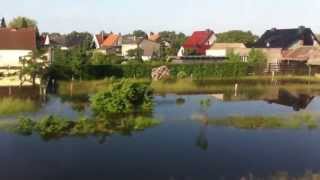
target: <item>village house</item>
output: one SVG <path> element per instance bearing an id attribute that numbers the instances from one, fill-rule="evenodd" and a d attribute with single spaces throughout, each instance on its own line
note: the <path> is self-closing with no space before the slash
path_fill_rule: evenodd
<path id="1" fill-rule="evenodd" d="M 21 67 L 20 58 L 21 58 L 31 53 L 32 53 L 32 51 L 37 49 L 36 30 L 33 28 L 14 29 L 8 28 L 0 28 L 0 67 Z"/>
<path id="2" fill-rule="evenodd" d="M 102 32 L 101 34 L 94 35 L 93 38 L 94 38 L 93 41 L 95 45 L 96 51 L 106 54 L 121 54 L 122 38 L 121 34 L 115 34 L 111 32 L 110 34 L 106 34 Z"/>
<path id="3" fill-rule="evenodd" d="M 237 50 L 237 51 L 244 50 L 242 51 L 247 51 L 247 50 L 246 46 L 242 43 L 215 43 L 207 50 L 206 51 L 206 56 L 211 57 L 217 58 L 226 59 L 228 55 L 228 53 L 233 52 Z M 241 58 L 243 62 L 247 62 L 247 56 L 246 54 L 242 56 L 241 57 Z"/>
<path id="4" fill-rule="evenodd" d="M 162 46 L 170 48 L 171 47 L 171 43 L 167 41 L 162 39 L 159 33 L 155 33 L 151 32 L 150 33 L 148 36 L 148 40 L 155 42 L 162 44 L 160 45 Z"/>
<path id="5" fill-rule="evenodd" d="M 265 32 L 258 41 L 254 44 L 252 48 L 256 48 L 261 49 L 268 55 L 268 64 L 280 64 L 286 57 L 287 51 L 293 51 L 298 49 L 302 47 L 319 47 L 319 42 L 316 36 L 310 28 L 306 28 L 302 26 L 301 27 L 292 29 L 278 29 L 274 28 Z M 291 60 L 294 61 L 292 58 L 291 56 Z"/>
<path id="6" fill-rule="evenodd" d="M 21 85 L 20 75 L 20 71 L 23 65 L 20 61 L 23 58 L 33 53 L 33 51 L 37 50 L 37 32 L 35 28 L 24 28 L 20 29 L 4 28 L 0 28 L 0 40 L 1 38 L 0 45 L 0 86 L 17 86 Z M 22 85 L 31 85 L 31 82 L 27 82 Z M 36 79 L 36 83 L 39 84 L 39 79 Z M 29 78 L 27 75 L 23 78 Z M 50 55 L 47 53 L 48 57 Z"/>
<path id="7" fill-rule="evenodd" d="M 155 57 L 159 57 L 160 55 L 160 44 L 157 42 L 149 40 L 150 39 L 139 38 L 135 36 L 131 35 L 127 35 L 122 37 L 122 56 L 130 59 L 129 54 L 128 52 L 132 50 L 136 50 L 139 48 L 143 50 L 141 57 L 142 60 L 146 61 L 150 60 Z"/>
<path id="8" fill-rule="evenodd" d="M 183 44 L 178 52 L 177 56 L 181 58 L 181 57 L 186 56 L 205 56 L 206 54 L 206 50 L 208 50 L 213 44 L 216 40 L 217 38 L 214 32 L 213 31 L 208 29 L 209 30 L 201 31 L 197 31 L 195 32 L 189 37 L 187 39 Z"/>

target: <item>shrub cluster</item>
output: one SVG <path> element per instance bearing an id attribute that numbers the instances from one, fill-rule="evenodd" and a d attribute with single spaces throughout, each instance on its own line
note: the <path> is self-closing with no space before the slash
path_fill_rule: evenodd
<path id="1" fill-rule="evenodd" d="M 232 77 L 245 76 L 249 73 L 254 69 L 255 65 L 253 64 L 238 62 L 220 62 L 222 63 L 202 64 L 163 64 L 168 66 L 173 77 L 177 77 L 180 72 L 184 72 L 185 76 L 191 76 L 195 78 L 216 77 Z M 83 75 L 81 76 L 85 79 L 103 79 L 106 77 L 129 78 L 150 78 L 151 76 L 152 69 L 161 65 L 147 64 L 136 64 L 116 65 L 111 65 L 86 65 L 83 70 Z M 70 79 L 73 71 L 66 67 L 57 65 L 53 65 L 51 69 L 51 76 L 57 79 Z"/>
<path id="2" fill-rule="evenodd" d="M 121 80 L 123 81 L 113 83 L 109 90 L 98 93 L 91 98 L 91 106 L 94 112 L 98 115 L 104 115 L 112 113 L 121 113 L 144 112 L 152 111 L 153 101 L 152 91 L 149 85 L 142 83 L 138 83 L 127 80 Z"/>
<path id="3" fill-rule="evenodd" d="M 20 134 L 25 135 L 31 135 L 32 133 L 36 133 L 46 140 L 55 139 L 68 136 L 76 136 L 85 137 L 93 135 L 109 135 L 114 132 L 118 132 L 122 134 L 131 134 L 131 132 L 143 130 L 147 128 L 155 126 L 161 123 L 157 120 L 151 118 L 140 116 L 137 117 L 131 116 L 124 118 L 118 118 L 117 120 L 105 119 L 94 119 L 94 120 L 83 118 L 77 121 L 73 121 L 67 120 L 63 118 L 54 116 L 49 116 L 36 121 L 24 117 L 20 118 L 16 127 L 16 131 Z"/>

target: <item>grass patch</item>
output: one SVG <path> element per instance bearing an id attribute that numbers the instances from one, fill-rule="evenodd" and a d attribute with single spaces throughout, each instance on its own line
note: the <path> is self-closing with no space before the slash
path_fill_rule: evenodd
<path id="1" fill-rule="evenodd" d="M 35 102 L 29 99 L 23 100 L 24 99 L 7 98 L 4 98 L 0 99 L 0 115 L 12 115 L 22 113 L 30 112 L 34 112 L 37 108 L 37 106 Z"/>
<path id="2" fill-rule="evenodd" d="M 237 116 L 229 117 L 222 119 L 212 119 L 208 121 L 208 125 L 227 127 L 232 127 L 242 129 L 295 129 L 304 128 L 313 129 L 318 128 L 319 125 L 315 118 L 315 117 L 310 114 L 304 113 L 300 113 L 302 114 L 297 114 L 286 117 L 278 117 L 272 116 L 268 117 L 260 116 Z"/>

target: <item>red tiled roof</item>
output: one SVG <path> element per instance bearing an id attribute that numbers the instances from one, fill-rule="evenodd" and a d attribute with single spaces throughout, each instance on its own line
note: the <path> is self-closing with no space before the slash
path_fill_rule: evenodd
<path id="1" fill-rule="evenodd" d="M 184 48 L 187 49 L 194 49 L 200 54 L 205 53 L 205 52 L 211 45 L 207 43 L 209 39 L 210 39 L 213 34 L 214 36 L 214 32 L 210 30 L 205 30 L 207 31 L 197 31 L 192 34 L 193 35 L 189 37 L 183 45 Z"/>
<path id="2" fill-rule="evenodd" d="M 119 35 L 116 34 L 112 34 L 108 36 L 108 38 L 103 41 L 102 46 L 103 47 L 108 47 L 115 46 L 117 43 L 119 39 Z"/>
<path id="3" fill-rule="evenodd" d="M 95 36 L 100 46 L 104 41 L 105 40 L 108 38 L 108 35 L 105 34 L 105 35 L 100 34 L 96 34 Z"/>
<path id="4" fill-rule="evenodd" d="M 33 28 L 14 29 L 8 28 L 0 28 L 0 49 L 8 49 L 27 50 L 32 50 L 36 49 L 36 30 Z"/>

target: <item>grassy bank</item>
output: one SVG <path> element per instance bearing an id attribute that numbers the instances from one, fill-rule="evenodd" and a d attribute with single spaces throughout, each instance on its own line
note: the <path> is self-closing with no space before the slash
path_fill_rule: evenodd
<path id="1" fill-rule="evenodd" d="M 7 98 L 3 98 L 1 99 L 0 100 L 0 116 L 11 115 L 22 113 L 31 112 L 35 111 L 37 108 L 37 106 L 35 102 L 29 99 L 24 99 Z"/>
<path id="2" fill-rule="evenodd" d="M 131 81 L 138 82 L 150 83 L 155 92 L 159 94 L 168 93 L 179 93 L 183 94 L 194 93 L 210 93 L 221 90 L 226 91 L 233 91 L 235 82 L 239 85 L 240 90 L 246 91 L 253 87 L 262 89 L 268 86 L 272 86 L 276 85 L 281 88 L 281 87 L 285 87 L 294 90 L 302 90 L 306 89 L 307 85 L 313 89 L 317 89 L 320 90 L 320 78 L 303 76 L 279 76 L 274 78 L 272 82 L 272 76 L 247 76 L 249 77 L 233 78 L 207 78 L 200 80 L 185 79 L 179 80 L 157 81 L 152 81 L 152 83 L 150 79 L 130 79 Z M 107 89 L 114 80 L 110 79 L 104 80 L 76 81 L 73 84 L 71 89 L 71 83 L 66 81 L 60 81 L 58 90 L 59 94 L 64 95 L 90 94 L 98 92 L 98 91 Z"/>

